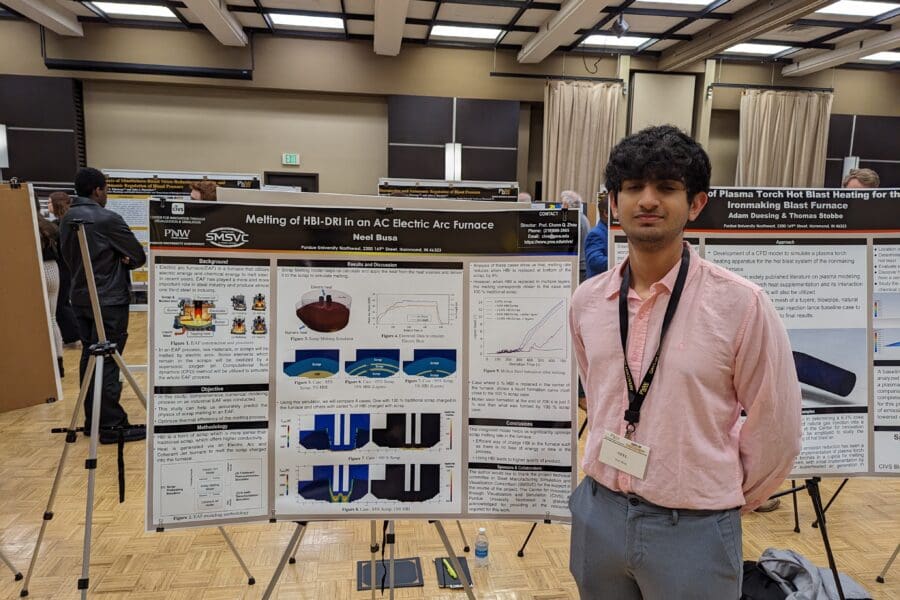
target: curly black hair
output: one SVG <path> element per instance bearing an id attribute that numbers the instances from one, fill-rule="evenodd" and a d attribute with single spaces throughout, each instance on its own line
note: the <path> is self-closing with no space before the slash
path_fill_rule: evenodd
<path id="1" fill-rule="evenodd" d="M 94 168 L 84 167 L 78 170 L 75 176 L 74 181 L 77 196 L 90 197 L 96 188 L 106 188 L 106 179 L 104 174 L 100 171 Z"/>
<path id="2" fill-rule="evenodd" d="M 701 145 L 676 127 L 669 125 L 661 125 L 646 128 L 621 140 L 612 150 L 605 172 L 606 186 L 609 191 L 617 194 L 621 189 L 623 182 L 630 179 L 645 180 L 679 180 L 685 185 L 689 202 L 697 193 L 709 191 L 711 166 L 708 156 Z"/>

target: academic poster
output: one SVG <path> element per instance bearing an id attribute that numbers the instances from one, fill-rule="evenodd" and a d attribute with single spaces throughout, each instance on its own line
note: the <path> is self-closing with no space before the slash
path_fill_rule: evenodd
<path id="1" fill-rule="evenodd" d="M 151 383 L 147 527 L 153 528 L 267 519 L 363 518 L 367 517 L 568 519 L 567 498 L 575 482 L 575 377 L 566 317 L 577 274 L 577 219 L 565 211 L 372 209 L 249 204 L 151 201 Z"/>
<path id="2" fill-rule="evenodd" d="M 788 332 L 803 399 L 803 446 L 794 468 L 794 475 L 891 475 L 900 473 L 900 189 L 787 189 L 719 188 L 711 190 L 709 202 L 697 221 L 688 224 L 686 236 L 704 257 L 761 286 L 772 300 Z M 613 224 L 610 246 L 617 263 L 627 254 L 627 241 L 619 225 Z"/>

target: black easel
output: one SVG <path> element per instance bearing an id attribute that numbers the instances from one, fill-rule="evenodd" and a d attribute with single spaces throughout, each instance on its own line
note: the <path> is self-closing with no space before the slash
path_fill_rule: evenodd
<path id="1" fill-rule="evenodd" d="M 771 498 L 776 498 L 790 494 L 794 495 L 795 521 L 795 532 L 799 532 L 799 524 L 797 520 L 796 497 L 797 492 L 805 489 L 809 494 L 820 530 L 829 565 L 840 600 L 845 600 L 844 594 L 828 536 L 826 526 L 825 512 L 822 502 L 819 485 L 822 477 L 813 477 L 805 480 L 804 484 L 790 488 L 791 489 L 772 495 Z"/>
<path id="2" fill-rule="evenodd" d="M 823 509 L 823 513 L 827 511 L 831 505 L 835 500 L 849 480 L 849 478 L 845 478 L 834 493 L 829 500 L 825 505 Z M 810 525 L 814 528 L 818 528 L 818 519 Z"/>

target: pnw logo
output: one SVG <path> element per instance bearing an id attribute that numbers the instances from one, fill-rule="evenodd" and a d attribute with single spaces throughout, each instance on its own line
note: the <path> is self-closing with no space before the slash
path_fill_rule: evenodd
<path id="1" fill-rule="evenodd" d="M 221 227 L 212 230 L 206 233 L 206 241 L 215 246 L 225 248 L 236 248 L 245 244 L 249 240 L 249 236 L 245 231 L 230 227 Z"/>

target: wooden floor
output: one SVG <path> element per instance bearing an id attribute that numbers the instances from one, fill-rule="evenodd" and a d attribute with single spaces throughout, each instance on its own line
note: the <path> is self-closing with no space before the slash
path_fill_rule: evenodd
<path id="1" fill-rule="evenodd" d="M 293 530 L 292 523 L 231 526 L 227 528 L 258 584 L 251 587 L 217 529 L 209 528 L 157 533 L 144 533 L 144 442 L 126 445 L 127 493 L 125 504 L 117 504 L 115 448 L 100 446 L 90 581 L 91 598 L 208 600 L 261 597 Z M 77 393 L 77 348 L 65 351 L 64 401 L 0 414 L 0 549 L 24 574 L 27 569 L 64 440 L 48 430 L 69 423 Z M 839 567 L 868 589 L 874 599 L 900 599 L 900 558 L 887 575 L 887 584 L 874 581 L 900 539 L 900 479 L 852 479 L 829 511 L 828 529 Z M 473 543 L 477 526 L 487 527 L 491 551 L 491 566 L 475 571 L 477 597 L 487 599 L 526 599 L 543 600 L 577 598 L 576 588 L 568 572 L 568 525 L 539 525 L 522 559 L 515 555 L 530 527 L 530 523 L 464 522 L 468 542 Z M 355 592 L 355 562 L 369 559 L 369 523 L 312 523 L 297 555 L 297 564 L 286 568 L 274 598 L 333 600 L 369 598 L 367 593 Z M 80 577 L 87 473 L 82 466 L 89 443 L 81 435 L 71 451 L 48 530 L 29 589 L 31 598 L 77 599 L 76 580 Z M 812 512 L 807 496 L 800 496 L 801 533 L 795 535 L 789 501 L 773 513 L 748 515 L 744 520 L 744 558 L 757 558 L 766 547 L 794 548 L 821 566 L 827 565 L 818 530 L 811 528 Z M 420 556 L 425 570 L 425 587 L 398 591 L 396 598 L 463 598 L 462 592 L 441 592 L 436 583 L 431 559 L 445 553 L 434 528 L 423 521 L 400 521 L 397 525 L 397 557 Z M 142 314 L 132 314 L 131 340 L 124 358 L 129 365 L 146 364 L 146 320 Z M 0 563 L 0 599 L 18 598 L 21 586 Z M 143 410 L 126 384 L 123 401 L 133 421 L 144 422 Z M 447 522 L 447 530 L 458 551 L 462 546 L 456 526 Z M 827 499 L 840 480 L 826 480 L 822 486 Z"/>

